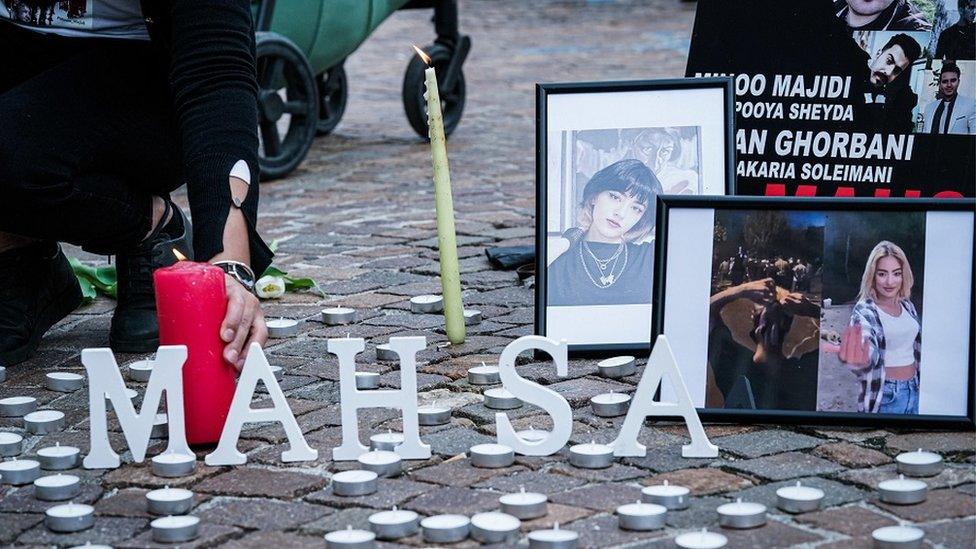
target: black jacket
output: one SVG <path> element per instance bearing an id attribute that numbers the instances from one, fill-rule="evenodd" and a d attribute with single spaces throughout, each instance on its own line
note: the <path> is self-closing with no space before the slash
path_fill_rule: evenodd
<path id="1" fill-rule="evenodd" d="M 243 159 L 250 167 L 251 183 L 247 197 L 241 208 L 248 225 L 251 265 L 258 277 L 270 263 L 273 253 L 256 232 L 259 187 L 258 180 L 257 95 L 255 40 L 249 0 L 142 0 L 142 7 L 151 39 L 164 63 L 168 63 L 174 115 L 178 127 L 185 180 L 194 224 L 194 252 L 197 259 L 207 260 L 223 250 L 223 231 L 232 202 L 227 178 L 234 164 Z"/>
<path id="2" fill-rule="evenodd" d="M 862 30 L 869 31 L 873 30 L 900 31 L 931 31 L 931 24 L 925 18 L 924 14 L 916 8 L 907 0 L 895 0 L 889 7 L 884 10 L 870 23 L 861 27 L 851 28 L 851 30 Z M 846 18 L 849 8 L 847 0 L 834 0 L 834 8 L 838 17 Z"/>

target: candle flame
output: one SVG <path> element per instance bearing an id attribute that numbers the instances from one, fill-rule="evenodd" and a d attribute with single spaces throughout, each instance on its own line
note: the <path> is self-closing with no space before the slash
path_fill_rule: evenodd
<path id="1" fill-rule="evenodd" d="M 176 257 L 178 261 L 184 261 L 188 258 L 177 249 L 173 247 L 173 253 Z"/>
<path id="2" fill-rule="evenodd" d="M 431 62 L 431 58 L 423 51 L 415 45 L 411 45 L 418 55 L 419 55 L 426 65 L 430 66 Z"/>

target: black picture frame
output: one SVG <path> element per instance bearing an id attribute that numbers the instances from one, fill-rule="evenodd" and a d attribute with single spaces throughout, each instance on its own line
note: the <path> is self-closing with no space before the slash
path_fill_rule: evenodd
<path id="1" fill-rule="evenodd" d="M 757 210 L 776 210 L 906 212 L 968 212 L 976 215 L 976 201 L 969 199 L 910 199 L 810 198 L 775 198 L 728 196 L 691 197 L 663 196 L 658 202 L 657 229 L 658 245 L 655 250 L 655 268 L 654 295 L 652 301 L 652 341 L 663 333 L 667 299 L 667 254 L 669 243 L 668 229 L 672 210 L 683 208 Z M 968 372 L 966 415 L 903 415 L 871 413 L 698 408 L 699 415 L 707 421 L 748 423 L 777 423 L 879 427 L 903 427 L 970 430 L 976 429 L 976 334 L 976 306 L 971 305 L 969 319 Z M 970 277 L 970 296 L 976 296 L 976 277 Z M 976 273 L 976 249 L 971 259 L 971 273 Z"/>
<path id="2" fill-rule="evenodd" d="M 547 210 L 548 206 L 547 185 L 548 172 L 547 159 L 548 97 L 561 94 L 586 94 L 595 93 L 719 89 L 723 91 L 724 105 L 723 114 L 725 151 L 724 155 L 725 195 L 734 194 L 735 184 L 735 135 L 734 90 L 732 77 L 697 78 L 595 82 L 545 83 L 536 85 L 536 220 L 535 335 L 546 335 L 547 282 Z M 644 357 L 651 351 L 649 342 L 606 344 L 569 344 L 569 353 L 573 356 L 610 356 L 616 353 L 626 353 Z"/>

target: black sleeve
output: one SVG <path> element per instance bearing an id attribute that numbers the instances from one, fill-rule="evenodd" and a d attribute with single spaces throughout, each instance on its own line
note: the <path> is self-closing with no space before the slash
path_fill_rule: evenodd
<path id="1" fill-rule="evenodd" d="M 270 263 L 273 254 L 256 232 L 259 187 L 258 183 L 257 94 L 254 33 L 249 0 L 173 0 L 171 4 L 170 78 L 175 114 L 181 141 L 184 174 L 194 226 L 194 250 L 197 260 L 207 260 L 223 250 L 222 238 L 225 223 L 232 204 L 228 178 L 233 165 L 241 159 L 249 165 L 252 181 L 242 210 L 247 222 L 252 267 L 258 277 Z"/>

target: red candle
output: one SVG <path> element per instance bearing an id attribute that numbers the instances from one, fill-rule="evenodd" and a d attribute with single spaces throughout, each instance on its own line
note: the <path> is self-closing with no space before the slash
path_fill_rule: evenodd
<path id="1" fill-rule="evenodd" d="M 171 266 L 154 271 L 154 278 L 160 341 L 160 345 L 185 345 L 189 353 L 183 368 L 183 394 L 187 442 L 191 444 L 215 443 L 219 440 L 233 397 L 236 385 L 236 368 L 224 360 L 222 352 L 225 344 L 218 333 L 225 315 L 227 303 L 224 272 L 220 268 L 204 263 L 181 261 Z"/>

